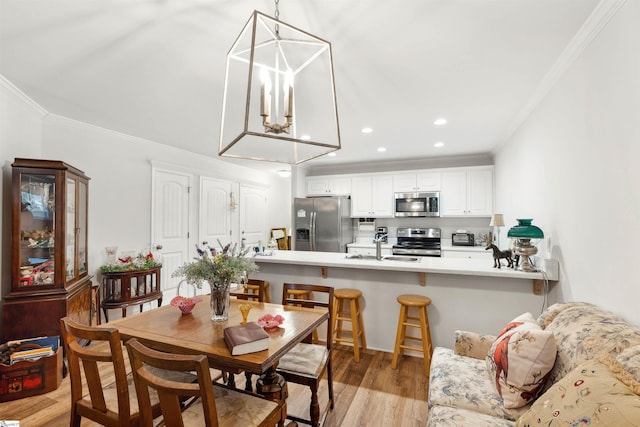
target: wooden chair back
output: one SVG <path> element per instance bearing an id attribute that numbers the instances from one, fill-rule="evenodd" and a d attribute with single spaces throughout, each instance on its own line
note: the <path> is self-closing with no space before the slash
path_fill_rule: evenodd
<path id="1" fill-rule="evenodd" d="M 234 292 L 230 292 L 231 295 L 243 300 L 249 300 L 261 302 L 266 302 L 266 295 L 268 283 L 267 281 L 256 279 L 248 279 L 247 282 L 248 288 Z"/>
<path id="2" fill-rule="evenodd" d="M 145 427 L 153 427 L 153 415 L 150 409 L 151 405 L 150 389 L 155 389 L 158 395 L 162 415 L 166 426 L 184 427 L 181 402 L 183 397 L 200 398 L 202 406 L 205 425 L 215 427 L 219 426 L 208 360 L 204 355 L 181 355 L 159 352 L 145 346 L 133 338 L 126 343 L 137 393 L 141 408 L 140 415 L 140 426 Z M 195 371 L 197 375 L 197 383 L 190 383 L 168 380 L 162 376 L 158 376 L 156 370 L 148 368 L 149 366 L 160 370 L 180 372 L 185 371 Z"/>
<path id="3" fill-rule="evenodd" d="M 64 316 L 60 321 L 61 325 L 61 334 L 67 357 L 71 391 L 71 426 L 80 426 L 81 416 L 105 426 L 120 426 L 132 424 L 132 419 L 137 419 L 137 412 L 132 418 L 130 398 L 126 368 L 119 332 L 114 328 L 99 328 L 81 325 Z M 104 384 L 100 372 L 100 366 L 106 363 L 111 364 L 117 391 L 117 411 L 108 408 L 104 390 L 110 384 Z M 83 389 L 81 364 L 84 371 L 88 393 L 88 398 L 82 398 L 87 394 Z M 82 345 L 88 342 L 92 345 Z M 101 341 L 104 345 L 100 346 Z"/>
<path id="4" fill-rule="evenodd" d="M 331 341 L 333 320 L 334 288 L 329 286 L 293 283 L 283 283 L 282 305 L 292 305 L 310 308 L 317 308 L 319 307 L 327 309 L 330 317 L 327 323 L 327 348 L 331 350 Z M 308 291 L 307 295 L 312 295 L 312 299 L 302 299 L 296 298 L 296 295 L 290 293 L 289 290 Z M 311 335 L 304 340 L 311 343 Z M 317 298 L 322 295 L 322 299 Z"/>
<path id="5" fill-rule="evenodd" d="M 160 352 L 147 347 L 134 338 L 126 343 L 137 393 L 142 407 L 140 421 L 141 427 L 152 427 L 154 414 L 149 411 L 150 392 L 157 393 L 163 418 L 163 426 L 178 427 L 201 425 L 206 426 L 244 427 L 249 425 L 259 427 L 272 427 L 279 424 L 284 404 L 238 390 L 230 389 L 218 384 L 213 385 L 207 358 L 202 355 L 183 355 Z M 197 380 L 187 381 L 174 375 L 183 371 L 189 371 L 197 373 Z"/>

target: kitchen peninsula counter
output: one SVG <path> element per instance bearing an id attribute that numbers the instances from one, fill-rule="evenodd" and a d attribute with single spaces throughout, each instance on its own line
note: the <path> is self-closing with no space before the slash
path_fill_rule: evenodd
<path id="1" fill-rule="evenodd" d="M 471 259 L 420 257 L 417 262 L 367 259 L 348 259 L 346 253 L 287 251 L 278 251 L 272 256 L 257 255 L 254 259 L 260 269 L 250 277 L 269 281 L 272 301 L 279 301 L 282 293 L 282 284 L 286 282 L 325 285 L 337 288 L 352 288 L 362 291 L 362 309 L 368 346 L 373 349 L 392 352 L 400 307 L 396 299 L 400 294 L 417 294 L 431 297 L 432 303 L 428 310 L 434 345 L 454 347 L 454 330 L 468 330 L 497 335 L 508 321 L 525 312 L 537 315 L 541 310 L 545 299 L 550 304 L 556 302 L 552 293 L 547 297 L 545 292 L 538 295 L 534 291 L 545 291 L 558 279 L 558 272 L 548 272 L 546 282 L 544 273 L 523 272 L 504 267 L 500 269 L 493 268 L 493 259 Z"/>
<path id="2" fill-rule="evenodd" d="M 255 259 L 256 263 L 285 264 L 358 269 L 447 274 L 537 280 L 545 280 L 542 272 L 525 272 L 505 267 L 499 268 L 493 268 L 493 259 L 464 259 L 433 257 L 418 257 L 418 261 L 402 261 L 348 258 L 348 254 L 341 253 L 294 251 L 277 251 L 271 256 L 256 255 Z M 558 274 L 557 269 L 552 269 L 547 274 L 547 280 L 558 280 Z"/>

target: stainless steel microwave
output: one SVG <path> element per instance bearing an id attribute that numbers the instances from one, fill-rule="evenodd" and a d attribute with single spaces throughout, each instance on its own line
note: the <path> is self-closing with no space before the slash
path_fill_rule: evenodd
<path id="1" fill-rule="evenodd" d="M 395 193 L 394 197 L 395 201 L 395 217 L 440 217 L 439 192 L 417 192 L 415 193 Z"/>

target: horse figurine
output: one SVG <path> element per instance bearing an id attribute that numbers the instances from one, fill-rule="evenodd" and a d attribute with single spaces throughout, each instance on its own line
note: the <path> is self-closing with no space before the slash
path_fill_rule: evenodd
<path id="1" fill-rule="evenodd" d="M 508 264 L 507 267 L 512 267 L 514 266 L 512 258 L 512 250 L 500 250 L 497 246 L 493 244 L 489 244 L 485 249 L 486 250 L 492 249 L 493 253 L 494 263 L 494 268 L 501 268 L 501 263 L 500 259 L 506 259 Z"/>

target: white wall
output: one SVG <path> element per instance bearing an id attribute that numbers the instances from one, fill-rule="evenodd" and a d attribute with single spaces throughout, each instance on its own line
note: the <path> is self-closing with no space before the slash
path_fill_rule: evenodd
<path id="1" fill-rule="evenodd" d="M 89 185 L 89 271 L 95 274 L 106 258 L 105 246 L 116 246 L 125 250 L 141 250 L 151 243 L 151 178 L 152 162 L 201 175 L 260 186 L 267 189 L 268 209 L 265 213 L 267 230 L 272 227 L 290 227 L 290 208 L 291 198 L 290 181 L 273 174 L 231 164 L 227 162 L 122 134 L 54 115 L 48 115 L 36 105 L 27 103 L 24 96 L 8 84 L 0 85 L 1 124 L 0 145 L 3 173 L 3 208 L 0 214 L 2 222 L 2 295 L 10 291 L 11 191 L 11 164 L 14 157 L 47 158 L 64 161 L 84 171 L 91 179 Z M 197 236 L 197 221 L 192 221 L 192 236 Z M 199 194 L 195 187 L 193 194 Z"/>
<path id="2" fill-rule="evenodd" d="M 0 76 L 0 166 L 1 170 L 0 201 L 2 205 L 0 212 L 1 235 L 0 254 L 0 283 L 8 285 L 10 280 L 11 246 L 11 189 L 12 171 L 11 165 L 15 157 L 33 157 L 38 155 L 41 148 L 42 130 L 42 121 L 46 113 L 32 101 L 21 93 L 10 83 Z M 6 289 L 3 284 L 0 290 Z"/>
<path id="3" fill-rule="evenodd" d="M 640 13 L 640 2 L 628 1 L 588 46 L 513 137 L 495 156 L 496 173 L 497 211 L 504 212 L 507 226 L 502 234 L 519 218 L 533 218 L 549 238 L 553 257 L 560 260 L 561 280 L 554 290 L 557 300 L 578 300 L 598 304 L 620 314 L 636 324 L 640 324 L 640 295 L 638 249 L 640 238 L 640 54 L 640 28 L 637 24 Z"/>

